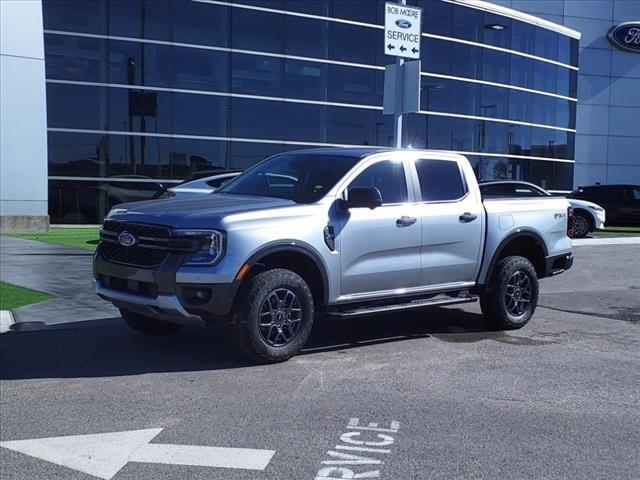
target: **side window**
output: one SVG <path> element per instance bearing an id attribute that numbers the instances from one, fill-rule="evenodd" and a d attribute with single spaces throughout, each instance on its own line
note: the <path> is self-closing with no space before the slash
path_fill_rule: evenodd
<path id="1" fill-rule="evenodd" d="M 456 200 L 464 196 L 466 192 L 466 188 L 462 178 L 460 170 L 456 162 L 447 160 L 433 160 L 421 159 L 416 161 L 416 167 L 423 201 L 445 201 Z"/>
<path id="2" fill-rule="evenodd" d="M 353 180 L 349 186 L 347 191 L 354 187 L 376 187 L 380 191 L 382 198 L 384 204 L 403 203 L 408 201 L 406 178 L 402 161 L 384 160 L 368 167 Z"/>

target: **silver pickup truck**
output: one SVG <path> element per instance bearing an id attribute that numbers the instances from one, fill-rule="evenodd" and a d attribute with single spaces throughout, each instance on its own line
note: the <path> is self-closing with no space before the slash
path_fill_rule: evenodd
<path id="1" fill-rule="evenodd" d="M 105 219 L 94 261 L 96 293 L 119 308 L 125 321 L 136 330 L 146 333 L 172 332 L 184 324 L 205 325 L 217 321 L 226 321 L 240 349 L 254 361 L 267 362 L 286 360 L 303 348 L 318 313 L 343 318 L 480 300 L 482 312 L 503 329 L 521 328 L 533 315 L 538 299 L 538 280 L 570 269 L 573 262 L 571 240 L 572 210 L 564 197 L 483 200 L 470 163 L 463 156 L 433 151 L 357 148 L 349 149 L 317 149 L 282 153 L 265 160 L 211 194 L 193 198 L 139 202 L 116 206 Z"/>

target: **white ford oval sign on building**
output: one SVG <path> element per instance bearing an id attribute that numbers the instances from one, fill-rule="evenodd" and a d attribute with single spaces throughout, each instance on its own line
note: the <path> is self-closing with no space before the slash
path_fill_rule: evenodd
<path id="1" fill-rule="evenodd" d="M 389 55 L 418 59 L 420 58 L 421 21 L 422 8 L 392 3 L 385 3 L 385 18 L 384 49 L 385 53 Z"/>

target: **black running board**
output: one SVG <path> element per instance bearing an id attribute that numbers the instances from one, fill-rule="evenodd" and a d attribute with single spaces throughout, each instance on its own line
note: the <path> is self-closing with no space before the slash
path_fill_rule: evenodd
<path id="1" fill-rule="evenodd" d="M 335 310 L 327 312 L 331 317 L 348 318 L 367 315 L 389 313 L 399 311 L 404 311 L 434 306 L 438 306 L 468 303 L 472 303 L 477 301 L 479 297 L 472 295 L 467 295 L 463 296 L 438 298 L 421 299 L 403 303 L 374 306 L 367 306 L 345 310 Z"/>

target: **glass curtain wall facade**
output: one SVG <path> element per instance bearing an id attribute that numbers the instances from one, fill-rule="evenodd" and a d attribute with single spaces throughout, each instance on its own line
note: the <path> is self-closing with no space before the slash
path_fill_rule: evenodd
<path id="1" fill-rule="evenodd" d="M 392 116 L 382 114 L 384 65 L 395 61 L 382 53 L 384 5 L 383 0 L 249 0 L 229 2 L 210 0 L 43 0 L 48 107 L 49 206 L 52 223 L 98 223 L 110 207 L 119 202 L 150 198 L 160 187 L 186 178 L 195 171 L 247 167 L 276 152 L 316 146 L 393 145 Z M 481 179 L 525 179 L 559 192 L 572 189 L 575 129 L 578 40 L 548 28 L 454 2 L 437 0 L 408 0 L 423 8 L 421 112 L 406 116 L 403 145 L 464 152 Z"/>

